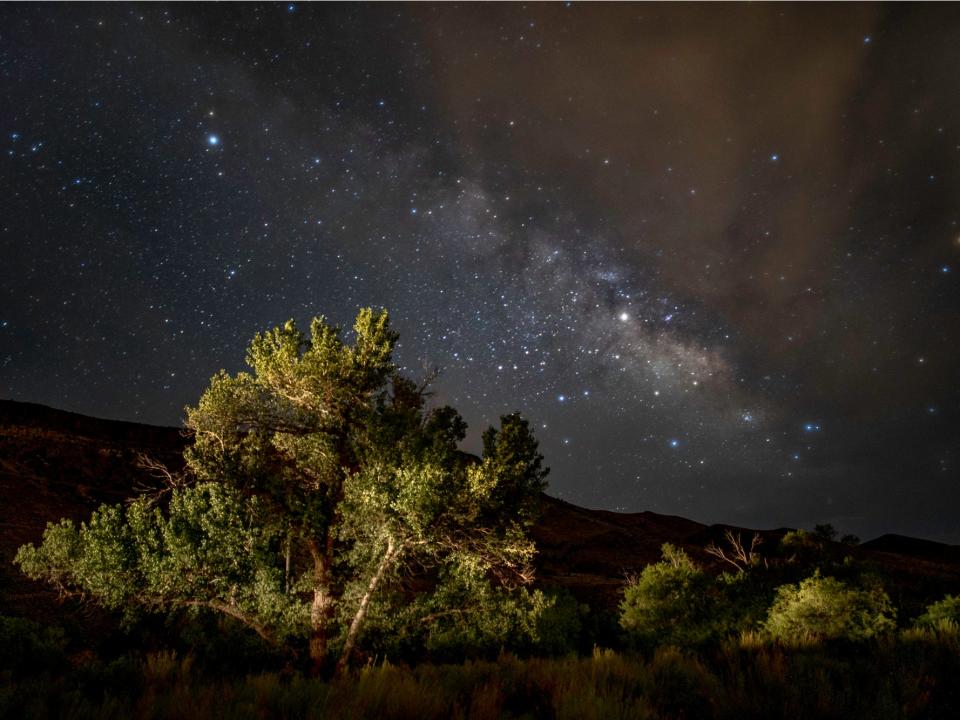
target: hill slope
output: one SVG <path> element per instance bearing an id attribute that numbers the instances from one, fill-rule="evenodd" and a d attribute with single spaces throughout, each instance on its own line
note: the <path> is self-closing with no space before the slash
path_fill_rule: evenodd
<path id="1" fill-rule="evenodd" d="M 188 440 L 179 429 L 97 419 L 27 403 L 0 400 L 0 613 L 46 616 L 62 612 L 52 591 L 23 577 L 11 563 L 19 545 L 39 540 L 46 523 L 65 517 L 84 520 L 100 502 L 116 503 L 136 493 L 138 486 L 153 484 L 149 472 L 137 465 L 142 452 L 175 469 L 182 464 L 182 452 Z M 659 560 L 661 544 L 668 542 L 683 547 L 701 563 L 720 569 L 702 549 L 711 541 L 720 541 L 727 526 L 708 526 L 680 517 L 644 512 L 629 514 L 587 509 L 545 495 L 542 518 L 532 532 L 538 546 L 538 577 L 541 584 L 565 587 L 595 607 L 615 607 L 626 575 L 638 573 L 646 564 Z M 905 586 L 960 584 L 960 547 L 889 534 L 856 548 L 856 555 L 879 563 Z M 762 531 L 766 541 L 775 543 L 786 530 Z M 754 531 L 734 528 L 748 536 Z"/>

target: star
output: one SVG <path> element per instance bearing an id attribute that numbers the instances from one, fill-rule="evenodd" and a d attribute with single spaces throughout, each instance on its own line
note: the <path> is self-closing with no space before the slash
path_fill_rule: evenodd
<path id="1" fill-rule="evenodd" d="M 960 64 L 930 51 L 954 41 L 955 17 L 931 4 L 923 28 L 907 22 L 893 47 L 863 30 L 892 26 L 898 11 L 880 4 L 867 24 L 857 15 L 806 17 L 792 6 L 756 8 L 792 27 L 800 44 L 817 39 L 838 58 L 837 73 L 819 73 L 816 54 L 783 53 L 782 39 L 706 6 L 692 6 L 684 40 L 633 46 L 616 32 L 636 19 L 634 6 L 589 6 L 531 17 L 518 5 L 504 8 L 504 19 L 472 14 L 468 33 L 454 8 L 427 13 L 375 4 L 363 11 L 291 0 L 274 6 L 139 6 L 133 16 L 123 6 L 4 5 L 4 104 L 11 109 L 0 154 L 4 193 L 0 238 L 26 246 L 0 263 L 0 384 L 23 399 L 79 411 L 174 425 L 216 367 L 241 361 L 240 343 L 284 320 L 323 314 L 348 328 L 359 306 L 385 306 L 400 337 L 396 361 L 417 382 L 422 358 L 444 369 L 433 389 L 471 425 L 463 449 L 503 413 L 517 410 L 544 436 L 553 490 L 596 505 L 640 510 L 648 500 L 628 488 L 639 472 L 653 497 L 699 495 L 719 521 L 748 516 L 752 523 L 822 522 L 827 513 L 812 500 L 834 467 L 856 488 L 870 486 L 889 516 L 960 544 L 947 510 L 960 496 L 927 473 L 957 434 L 960 293 L 960 219 L 953 196 L 960 180 L 952 79 Z M 756 84 L 752 68 L 715 53 L 708 73 L 696 63 L 719 34 L 750 49 L 771 80 Z M 944 498 L 927 518 L 884 497 L 905 482 L 899 463 L 916 469 L 917 493 Z M 744 504 L 742 495 L 793 470 L 792 491 Z M 808 103 L 800 123 L 781 98 L 805 96 L 810 76 L 830 104 Z M 893 531 L 857 507 L 852 491 L 839 517 L 859 517 L 858 534 Z M 709 458 L 719 488 L 697 491 L 689 468 L 705 473 L 694 453 Z M 651 33 L 667 29 L 685 13 L 668 7 L 643 19 Z M 873 158 L 878 171 L 859 184 L 844 158 Z M 730 102 L 749 102 L 749 122 L 726 122 Z M 56 38 L 63 51 L 50 55 L 34 37 Z M 666 71 L 637 76 L 628 58 Z M 675 93 L 676 72 L 689 73 L 689 93 Z M 892 97 L 866 113 L 863 97 Z M 84 82 L 84 68 L 106 73 L 96 83 Z M 719 490 L 720 478 L 735 478 L 737 492 Z M 611 50 L 602 58 L 589 50 L 602 42 Z"/>

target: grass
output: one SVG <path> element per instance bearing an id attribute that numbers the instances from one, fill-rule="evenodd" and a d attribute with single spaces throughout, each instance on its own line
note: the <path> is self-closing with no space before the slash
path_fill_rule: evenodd
<path id="1" fill-rule="evenodd" d="M 190 657 L 179 657 L 171 652 L 154 653 L 137 660 L 122 658 L 106 666 L 95 659 L 82 660 L 64 674 L 0 675 L 0 718 L 158 718 L 381 718 L 401 720 L 535 718 L 591 720 L 693 718 L 742 719 L 811 718 L 930 719 L 955 717 L 960 704 L 956 679 L 960 677 L 960 636 L 955 625 L 925 630 L 912 630 L 867 643 L 784 646 L 750 633 L 698 654 L 664 646 L 646 657 L 596 649 L 592 656 L 547 659 L 501 656 L 497 661 L 467 662 L 457 665 L 395 665 L 385 661 L 332 681 L 308 678 L 296 673 L 258 673 L 235 678 L 203 676 L 196 672 Z"/>

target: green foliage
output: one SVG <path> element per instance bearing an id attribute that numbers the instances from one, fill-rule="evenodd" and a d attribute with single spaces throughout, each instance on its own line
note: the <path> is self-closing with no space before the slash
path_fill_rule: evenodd
<path id="1" fill-rule="evenodd" d="M 685 552 L 667 543 L 662 546 L 663 561 L 646 566 L 640 576 L 630 581 L 625 588 L 620 617 L 621 626 L 643 646 L 652 646 L 665 644 L 696 645 L 715 637 L 722 629 L 723 601 L 716 591 L 713 578 L 696 565 Z"/>
<path id="2" fill-rule="evenodd" d="M 895 629 L 894 610 L 887 595 L 880 586 L 864 589 L 853 588 L 832 577 L 822 577 L 818 573 L 794 585 L 781 585 L 763 627 L 773 637 L 785 642 L 802 642 L 835 639 L 862 640 L 884 635 Z"/>
<path id="3" fill-rule="evenodd" d="M 254 337 L 245 359 L 253 372 L 217 373 L 195 407 L 187 409 L 187 425 L 195 440 L 185 453 L 191 482 L 171 487 L 159 497 L 141 497 L 126 508 L 103 506 L 78 527 L 69 521 L 48 525 L 41 545 L 21 547 L 16 560 L 24 572 L 126 612 L 185 608 L 214 610 L 245 624 L 266 640 L 295 648 L 305 639 L 316 667 L 336 647 L 347 663 L 371 613 L 405 619 L 430 638 L 459 637 L 458 643 L 502 644 L 508 635 L 536 636 L 535 608 L 545 605 L 541 594 L 528 592 L 534 546 L 525 533 L 535 514 L 547 474 L 528 423 L 516 414 L 503 416 L 500 428 L 485 431 L 483 457 L 475 464 L 457 450 L 467 426 L 453 408 L 425 409 L 424 390 L 398 374 L 391 358 L 397 335 L 390 329 L 387 313 L 360 310 L 349 345 L 322 317 L 312 320 L 309 339 L 291 322 Z M 424 620 L 449 612 L 449 627 Z"/>
<path id="4" fill-rule="evenodd" d="M 372 607 L 365 628 L 362 644 L 370 656 L 430 659 L 434 661 L 456 661 L 463 658 L 492 658 L 504 650 L 525 651 L 539 650 L 544 642 L 541 633 L 556 603 L 555 598 L 537 590 L 491 583 L 483 566 L 467 561 L 446 563 L 440 570 L 432 592 L 390 597 Z"/>
<path id="5" fill-rule="evenodd" d="M 65 588 L 80 587 L 110 609 L 169 609 L 175 607 L 222 609 L 266 634 L 267 625 L 276 631 L 278 639 L 304 632 L 308 619 L 294 597 L 284 594 L 279 570 L 271 566 L 270 536 L 262 520 L 262 507 L 255 496 L 245 498 L 236 490 L 222 484 L 208 482 L 173 490 L 166 514 L 142 497 L 125 509 L 120 506 L 101 506 L 88 522 L 77 527 L 69 520 L 48 524 L 41 546 L 23 546 L 15 560 L 30 577 L 54 579 Z"/>
<path id="6" fill-rule="evenodd" d="M 923 614 L 916 618 L 914 626 L 933 628 L 952 625 L 956 628 L 960 626 L 960 595 L 948 595 L 928 606 Z"/>
<path id="7" fill-rule="evenodd" d="M 32 621 L 21 618 L 0 615 L 0 675 L 22 676 L 32 673 L 55 673 L 62 670 L 67 664 L 66 650 L 67 642 L 64 632 L 59 628 L 44 627 Z"/>
<path id="8" fill-rule="evenodd" d="M 545 592 L 546 603 L 537 619 L 536 638 L 533 649 L 537 655 L 558 656 L 574 653 L 585 649 L 582 644 L 586 620 L 590 613 L 589 605 L 579 602 L 568 590 L 557 588 Z"/>
<path id="9" fill-rule="evenodd" d="M 795 559 L 804 562 L 819 558 L 823 553 L 825 546 L 824 538 L 818 534 L 801 529 L 787 532 L 780 541 L 780 549 L 788 555 L 792 555 Z"/>

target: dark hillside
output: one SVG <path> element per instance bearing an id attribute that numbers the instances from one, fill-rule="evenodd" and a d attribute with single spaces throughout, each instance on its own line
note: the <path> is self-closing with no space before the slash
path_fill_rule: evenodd
<path id="1" fill-rule="evenodd" d="M 173 467 L 182 466 L 182 453 L 186 440 L 178 429 L 99 419 L 28 403 L 0 401 L 0 613 L 45 617 L 59 612 L 54 593 L 44 586 L 27 580 L 11 562 L 18 548 L 25 543 L 38 541 L 46 524 L 64 517 L 85 520 L 100 503 L 120 503 L 135 492 L 136 487 L 154 484 L 148 473 L 137 467 L 138 454 L 145 453 Z"/>
<path id="2" fill-rule="evenodd" d="M 92 418 L 39 405 L 0 400 L 0 613 L 42 617 L 65 612 L 50 589 L 25 579 L 10 562 L 20 544 L 38 541 L 47 522 L 65 517 L 84 520 L 99 503 L 118 503 L 153 483 L 148 472 L 137 466 L 138 455 L 145 453 L 177 469 L 187 440 L 179 429 Z M 702 550 L 710 541 L 722 543 L 726 528 L 750 538 L 755 531 L 723 525 L 708 526 L 680 517 L 647 512 L 623 513 L 587 509 L 545 495 L 541 522 L 532 530 L 539 549 L 539 583 L 567 588 L 578 598 L 598 608 L 616 606 L 625 576 L 637 573 L 647 564 L 659 560 L 661 544 L 668 542 L 682 547 L 700 562 L 718 570 L 723 566 Z M 887 534 L 852 550 L 858 558 L 870 561 L 908 594 L 917 591 L 936 593 L 960 585 L 960 548 L 918 539 Z M 765 548 L 773 548 L 786 529 L 761 531 Z"/>

